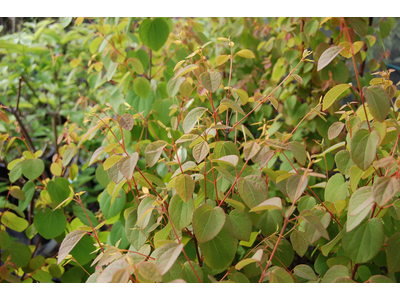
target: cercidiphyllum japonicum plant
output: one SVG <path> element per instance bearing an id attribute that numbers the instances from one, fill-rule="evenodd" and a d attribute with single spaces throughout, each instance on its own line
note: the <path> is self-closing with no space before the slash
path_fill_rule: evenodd
<path id="1" fill-rule="evenodd" d="M 399 95 L 382 60 L 386 53 L 374 58 L 370 49 L 378 47 L 385 52 L 383 40 L 389 33 L 395 19 L 347 18 L 281 18 L 265 20 L 256 18 L 203 20 L 156 18 L 148 19 L 108 18 L 100 19 L 76 20 L 77 28 L 88 34 L 78 55 L 80 63 L 72 66 L 79 75 L 85 65 L 89 90 L 81 90 L 77 112 L 86 112 L 86 120 L 75 125 L 68 120 L 60 137 L 58 153 L 49 164 L 48 177 L 43 176 L 45 165 L 41 153 L 32 151 L 28 143 L 22 157 L 9 163 L 10 181 L 20 179 L 21 185 L 11 183 L 1 216 L 2 281 L 32 281 L 46 282 L 61 276 L 62 281 L 115 282 L 397 282 L 400 269 L 398 247 L 399 242 L 398 161 L 399 120 L 395 98 Z M 31 238 L 38 233 L 43 239 L 54 239 L 61 243 L 56 259 L 35 255 L 38 247 L 9 242 L 9 229 L 24 232 Z M 20 148 L 26 140 L 25 133 L 17 129 L 15 137 L 1 136 L 7 150 L 12 142 Z M 77 179 L 87 170 L 95 171 L 96 185 L 92 187 Z M 71 148 L 79 149 L 85 164 L 73 166 L 70 161 L 76 155 Z M 25 221 L 23 212 L 29 205 L 30 217 Z M 6 201 L 16 197 L 18 206 Z"/>

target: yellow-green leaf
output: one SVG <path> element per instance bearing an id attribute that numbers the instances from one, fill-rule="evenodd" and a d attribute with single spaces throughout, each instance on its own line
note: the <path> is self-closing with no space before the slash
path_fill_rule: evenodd
<path id="1" fill-rule="evenodd" d="M 337 99 L 340 95 L 348 89 L 350 88 L 350 85 L 348 84 L 339 84 L 328 91 L 328 93 L 324 96 L 323 101 L 323 110 L 325 110 L 329 108 Z"/>
<path id="2" fill-rule="evenodd" d="M 246 49 L 243 49 L 236 53 L 236 55 L 238 55 L 244 58 L 255 58 L 255 57 L 254 53 L 250 50 Z"/>

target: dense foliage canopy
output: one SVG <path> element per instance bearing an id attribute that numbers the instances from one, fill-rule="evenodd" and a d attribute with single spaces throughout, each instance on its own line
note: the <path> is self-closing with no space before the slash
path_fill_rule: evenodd
<path id="1" fill-rule="evenodd" d="M 0 145 L 2 168 L 0 206 L 0 282 L 7 282 L 400 282 L 400 221 L 399 178 L 400 96 L 391 69 L 384 64 L 389 55 L 384 43 L 397 21 L 391 18 L 160 18 L 90 18 L 28 19 L 17 33 L 4 32 L 0 38 Z"/>

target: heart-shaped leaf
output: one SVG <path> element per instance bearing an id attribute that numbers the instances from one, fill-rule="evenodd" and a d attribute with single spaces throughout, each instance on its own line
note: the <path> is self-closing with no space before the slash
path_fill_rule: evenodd
<path id="1" fill-rule="evenodd" d="M 221 84 L 222 80 L 222 77 L 220 73 L 216 71 L 208 71 L 210 72 L 205 72 L 200 75 L 200 79 L 202 84 L 209 92 L 214 93 L 218 89 Z"/>
<path id="2" fill-rule="evenodd" d="M 186 203 L 191 199 L 195 189 L 195 183 L 190 175 L 184 174 L 182 174 L 177 177 L 175 181 L 175 188 L 177 192 L 182 199 Z"/>
<path id="3" fill-rule="evenodd" d="M 351 157 L 354 162 L 360 169 L 364 171 L 368 169 L 368 168 L 373 162 L 375 160 L 377 149 L 380 139 L 379 133 L 375 131 L 370 132 L 366 129 L 360 129 L 354 134 L 349 143 L 350 147 L 350 153 Z"/>
<path id="4" fill-rule="evenodd" d="M 193 215 L 193 226 L 196 237 L 200 244 L 211 240 L 220 232 L 224 225 L 226 216 L 222 208 L 218 207 L 213 208 L 210 204 L 203 204 L 196 209 Z"/>
<path id="5" fill-rule="evenodd" d="M 251 209 L 260 204 L 264 201 L 267 194 L 267 186 L 264 179 L 259 176 L 255 175 L 249 175 L 245 177 L 240 177 L 237 184 L 240 196 L 246 204 Z"/>

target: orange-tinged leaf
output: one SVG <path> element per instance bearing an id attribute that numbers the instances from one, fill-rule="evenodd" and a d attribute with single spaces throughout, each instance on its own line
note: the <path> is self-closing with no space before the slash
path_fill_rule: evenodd
<path id="1" fill-rule="evenodd" d="M 120 126 L 124 129 L 129 131 L 132 130 L 132 129 L 134 125 L 134 119 L 132 115 L 127 113 L 126 113 L 122 115 L 118 122 Z"/>

